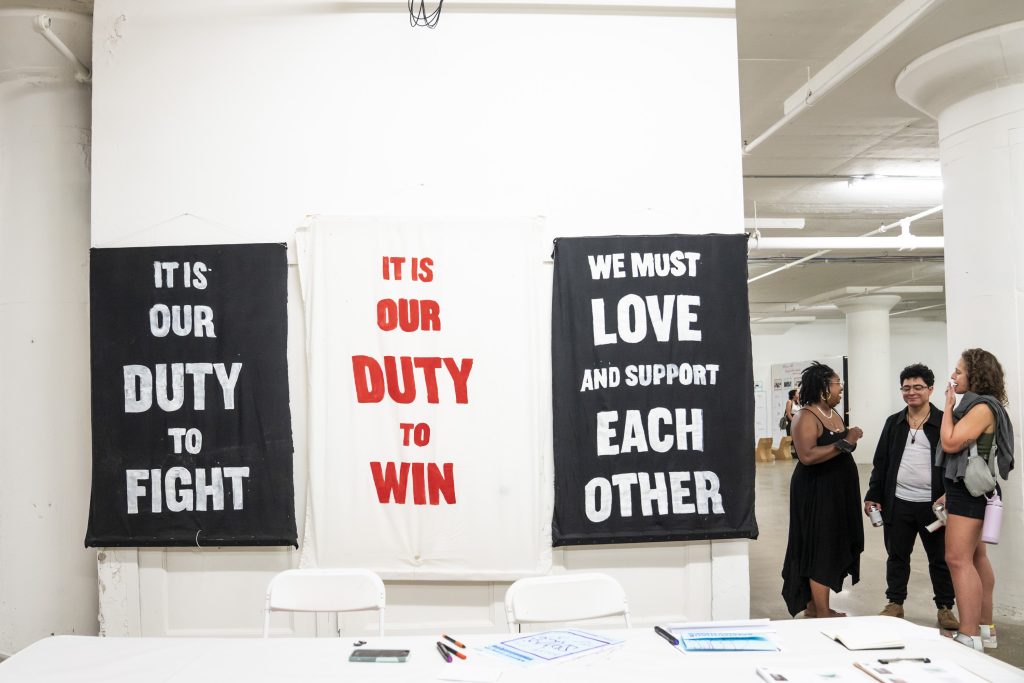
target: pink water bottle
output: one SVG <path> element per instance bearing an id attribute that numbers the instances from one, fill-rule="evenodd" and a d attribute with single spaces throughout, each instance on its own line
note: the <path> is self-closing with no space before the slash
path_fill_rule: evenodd
<path id="1" fill-rule="evenodd" d="M 981 540 L 986 543 L 991 544 L 998 544 L 1000 535 L 1001 521 L 1003 509 L 1001 499 L 998 493 L 993 492 L 987 500 L 983 524 Z"/>

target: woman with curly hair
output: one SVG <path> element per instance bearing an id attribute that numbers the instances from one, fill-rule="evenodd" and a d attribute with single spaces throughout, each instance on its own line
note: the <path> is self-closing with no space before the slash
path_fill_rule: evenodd
<path id="1" fill-rule="evenodd" d="M 946 391 L 945 407 L 940 430 L 942 453 L 937 464 L 944 466 L 946 494 L 937 501 L 946 505 L 947 518 L 945 558 L 952 576 L 960 620 L 959 632 L 953 636 L 956 640 L 977 650 L 996 647 L 995 628 L 993 624 L 993 593 L 995 578 L 981 535 L 987 500 L 986 495 L 972 496 L 963 482 L 971 447 L 977 445 L 978 453 L 986 459 L 996 457 L 1000 475 L 1005 480 L 1013 466 L 1013 436 L 1011 423 L 1004 407 L 1007 403 L 1002 366 L 992 353 L 979 348 L 965 350 L 958 361 Z M 954 408 L 956 394 L 962 394 L 961 402 Z M 1000 492 L 997 485 L 994 494 Z"/>
<path id="2" fill-rule="evenodd" d="M 829 608 L 830 590 L 840 593 L 845 576 L 850 575 L 854 584 L 859 581 L 859 559 L 864 547 L 863 525 L 860 510 L 860 493 L 857 467 L 851 455 L 863 433 L 859 427 L 847 428 L 841 416 L 834 408 L 841 400 L 843 385 L 836 373 L 827 366 L 816 362 L 802 371 L 798 400 L 803 408 L 796 413 L 792 426 L 792 434 L 798 460 L 791 479 L 789 536 L 782 574 L 784 580 L 782 595 L 792 616 L 803 610 L 806 617 L 838 617 L 847 615 Z"/>

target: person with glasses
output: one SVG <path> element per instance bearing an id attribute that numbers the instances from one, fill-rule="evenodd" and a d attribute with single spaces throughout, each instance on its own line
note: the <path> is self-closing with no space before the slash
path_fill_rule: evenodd
<path id="1" fill-rule="evenodd" d="M 950 572 L 945 560 L 945 528 L 930 532 L 926 527 L 936 520 L 932 506 L 945 492 L 942 468 L 935 464 L 943 412 L 930 402 L 934 386 L 934 372 L 921 363 L 906 366 L 900 374 L 900 393 L 907 407 L 888 417 L 877 443 L 868 488 L 864 502 L 864 514 L 869 516 L 873 507 L 881 513 L 885 548 L 887 552 L 886 573 L 888 603 L 881 615 L 903 618 L 913 549 L 918 535 L 926 552 L 938 623 L 941 628 L 953 631 L 960 626 L 953 613 L 954 591 Z"/>
<path id="2" fill-rule="evenodd" d="M 830 591 L 840 592 L 847 575 L 855 585 L 859 580 L 860 558 L 864 545 L 863 523 L 860 514 L 860 492 L 858 470 L 851 454 L 864 432 L 858 427 L 847 428 L 842 417 L 835 409 L 842 397 L 843 383 L 830 367 L 816 362 L 802 372 L 798 396 L 802 409 L 795 414 L 792 432 L 798 459 L 791 480 L 788 542 L 782 572 L 783 584 L 782 595 L 792 616 L 802 611 L 807 618 L 842 617 L 847 615 L 830 608 Z"/>

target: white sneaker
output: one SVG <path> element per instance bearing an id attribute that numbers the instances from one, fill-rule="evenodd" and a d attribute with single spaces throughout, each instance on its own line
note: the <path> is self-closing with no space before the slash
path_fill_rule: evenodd
<path id="1" fill-rule="evenodd" d="M 996 629 L 994 624 L 988 625 L 980 625 L 980 635 L 984 649 L 997 649 L 997 638 Z"/>
<path id="2" fill-rule="evenodd" d="M 958 632 L 953 636 L 953 640 L 959 643 L 972 648 L 977 651 L 982 652 L 983 648 L 982 640 L 980 636 L 972 636 Z"/>

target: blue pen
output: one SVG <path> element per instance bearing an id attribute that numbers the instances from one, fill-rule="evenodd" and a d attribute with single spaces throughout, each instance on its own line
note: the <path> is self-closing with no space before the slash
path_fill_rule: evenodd
<path id="1" fill-rule="evenodd" d="M 666 630 L 656 625 L 654 629 L 656 633 L 667 641 L 674 646 L 678 646 L 679 640 Z"/>
<path id="2" fill-rule="evenodd" d="M 445 660 L 447 663 L 451 663 L 452 659 L 451 655 L 447 652 L 444 646 L 441 642 L 437 642 L 437 649 L 440 654 Z"/>

